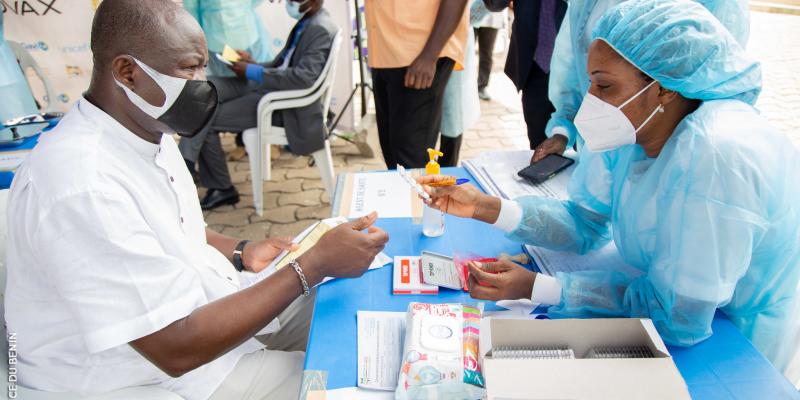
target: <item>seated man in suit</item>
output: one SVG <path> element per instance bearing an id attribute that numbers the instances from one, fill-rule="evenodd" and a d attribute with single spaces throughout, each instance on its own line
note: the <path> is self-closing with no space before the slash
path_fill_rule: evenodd
<path id="1" fill-rule="evenodd" d="M 322 5 L 324 0 L 307 0 L 303 2 L 286 0 L 287 13 L 298 21 L 291 31 L 283 49 L 273 61 L 258 65 L 247 52 L 239 51 L 242 59 L 231 66 L 237 78 L 209 78 L 217 88 L 220 103 L 218 112 L 207 130 L 188 140 L 181 140 L 179 147 L 189 169 L 194 172 L 194 164 L 199 162 L 199 176 L 201 184 L 209 189 L 200 206 L 205 210 L 228 204 L 235 204 L 240 198 L 231 181 L 218 133 L 223 131 L 238 132 L 257 126 L 257 108 L 259 100 L 268 92 L 309 88 L 316 81 L 325 66 L 337 28 Z M 323 148 L 325 133 L 322 103 L 318 101 L 306 107 L 276 112 L 273 116 L 273 125 L 285 127 L 290 147 L 295 154 L 306 155 Z"/>

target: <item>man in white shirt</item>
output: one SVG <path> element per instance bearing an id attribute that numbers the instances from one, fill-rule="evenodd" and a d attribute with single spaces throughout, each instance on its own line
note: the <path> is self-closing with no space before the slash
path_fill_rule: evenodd
<path id="1" fill-rule="evenodd" d="M 388 239 L 386 233 L 372 226 L 376 214 L 342 225 L 325 235 L 313 249 L 258 283 L 243 288 L 237 270 L 259 271 L 290 244 L 282 240 L 242 241 L 206 229 L 193 182 L 169 131 L 188 136 L 202 129 L 217 106 L 216 90 L 205 81 L 206 45 L 201 29 L 188 13 L 168 0 L 104 0 L 93 21 L 91 45 L 95 64 L 90 88 L 55 129 L 44 134 L 14 179 L 9 200 L 8 280 L 5 305 L 8 330 L 17 334 L 19 384 L 52 392 L 102 393 L 133 386 L 156 385 L 189 399 L 226 398 L 293 398 L 299 390 L 303 353 L 268 350 L 252 337 L 266 328 L 284 325 L 279 334 L 297 337 L 291 315 L 301 316 L 296 298 L 309 305 L 310 290 L 325 277 L 360 277 Z"/>

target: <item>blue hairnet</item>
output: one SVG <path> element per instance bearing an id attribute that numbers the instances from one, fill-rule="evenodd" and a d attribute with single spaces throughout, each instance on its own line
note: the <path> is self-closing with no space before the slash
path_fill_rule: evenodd
<path id="1" fill-rule="evenodd" d="M 753 105 L 761 89 L 761 65 L 745 55 L 744 50 L 720 21 L 704 7 L 691 0 L 630 0 L 612 8 L 601 18 L 593 32 L 593 38 L 604 40 L 636 67 L 659 82 L 663 87 L 677 92 L 687 98 L 702 100 L 725 99 L 737 99 Z"/>

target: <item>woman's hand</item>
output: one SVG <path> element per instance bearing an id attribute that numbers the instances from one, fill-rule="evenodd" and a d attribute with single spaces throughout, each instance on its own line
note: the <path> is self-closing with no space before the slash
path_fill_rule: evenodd
<path id="1" fill-rule="evenodd" d="M 536 147 L 534 154 L 531 160 L 531 164 L 539 161 L 551 154 L 563 154 L 566 149 L 566 146 L 568 142 L 568 138 L 565 136 L 560 134 L 556 134 L 551 137 L 546 139 Z"/>
<path id="2" fill-rule="evenodd" d="M 469 184 L 436 187 L 428 186 L 438 182 L 452 180 L 452 176 L 436 175 L 427 175 L 416 178 L 417 182 L 421 184 L 427 193 L 431 196 L 431 200 L 425 202 L 431 207 L 449 214 L 465 218 L 472 218 L 489 223 L 496 222 L 500 209 L 500 198 L 489 196 L 481 192 L 475 187 Z"/>
<path id="3" fill-rule="evenodd" d="M 504 300 L 531 299 L 533 284 L 537 274 L 508 260 L 501 260 L 496 262 L 484 263 L 472 262 L 468 264 L 470 274 L 468 282 L 470 296 L 476 299 L 497 301 Z"/>
<path id="4" fill-rule="evenodd" d="M 243 264 L 247 270 L 256 273 L 260 272 L 268 265 L 283 251 L 293 251 L 297 249 L 298 245 L 292 242 L 291 238 L 285 237 L 276 237 L 257 242 L 251 242 L 246 244 L 242 253 L 242 260 Z"/>

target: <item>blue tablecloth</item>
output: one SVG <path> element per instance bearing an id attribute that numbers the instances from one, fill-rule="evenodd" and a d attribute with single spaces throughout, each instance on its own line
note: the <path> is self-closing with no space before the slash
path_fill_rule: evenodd
<path id="1" fill-rule="evenodd" d="M 408 302 L 476 302 L 465 293 L 441 288 L 439 295 L 392 295 L 392 268 L 391 264 L 377 270 L 369 271 L 361 278 L 336 280 L 323 284 L 318 288 L 305 363 L 306 371 L 327 371 L 327 389 L 357 386 L 357 337 L 356 312 L 360 310 L 381 311 L 406 311 Z M 800 399 L 798 392 L 752 345 L 722 313 L 718 313 L 712 324 L 714 335 L 707 340 L 690 348 L 668 347 L 694 399 Z M 500 231 L 480 222 L 447 216 L 445 234 L 437 239 L 422 236 L 421 225 L 413 225 L 411 219 L 380 219 L 376 224 L 389 233 L 390 239 L 384 251 L 391 257 L 399 255 L 419 255 L 422 250 L 430 250 L 444 254 L 452 254 L 456 251 L 466 251 L 485 256 L 496 256 L 502 252 L 515 254 L 521 252 L 520 245 L 507 240 Z M 445 171 L 460 177 L 473 178 L 464 170 L 460 168 Z M 486 310 L 497 309 L 493 304 L 487 304 Z"/>
<path id="2" fill-rule="evenodd" d="M 11 147 L 0 147 L 0 152 L 6 152 L 24 150 L 30 150 L 37 144 L 40 134 L 35 134 L 37 135 L 30 136 L 24 139 L 20 145 Z M 14 176 L 14 171 L 0 171 L 0 190 L 10 188 L 10 186 Z"/>

